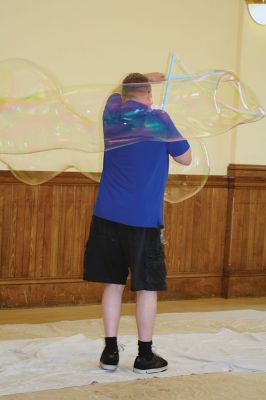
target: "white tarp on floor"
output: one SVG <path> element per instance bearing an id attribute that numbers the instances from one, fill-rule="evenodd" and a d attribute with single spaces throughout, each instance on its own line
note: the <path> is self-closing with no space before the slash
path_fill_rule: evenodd
<path id="1" fill-rule="evenodd" d="M 200 322 L 200 314 L 204 314 L 203 321 L 209 315 L 210 326 L 214 323 L 214 319 L 220 322 L 222 315 L 224 328 L 216 332 L 180 332 L 181 326 L 179 325 L 178 333 L 173 333 L 170 322 L 169 329 L 172 333 L 155 335 L 154 342 L 159 354 L 166 358 L 169 363 L 169 370 L 158 375 L 138 375 L 132 372 L 132 367 L 136 354 L 136 335 L 122 335 L 119 339 L 124 348 L 120 353 L 120 368 L 115 372 L 107 372 L 98 368 L 98 361 L 103 345 L 102 339 L 91 339 L 83 332 L 69 336 L 16 340 L 0 340 L 0 395 L 39 391 L 66 387 L 87 385 L 93 383 L 106 383 L 120 381 L 128 381 L 141 378 L 161 377 L 231 371 L 240 372 L 266 372 L 266 334 L 265 330 L 266 312 L 248 311 L 212 313 L 196 313 Z M 252 320 L 252 314 L 254 318 L 254 324 L 258 324 L 258 331 L 254 332 L 255 326 L 246 326 L 246 332 L 237 332 L 228 328 L 228 320 L 234 316 L 243 320 Z M 167 314 L 158 316 L 162 319 L 169 317 L 171 323 L 176 315 L 176 321 L 181 318 L 179 314 Z M 189 321 L 189 317 L 193 318 L 193 313 L 183 314 L 183 320 Z M 70 321 L 73 325 L 81 322 L 81 326 L 85 321 Z M 19 325 L 13 325 L 13 330 L 19 330 Z M 12 325 L 8 325 L 7 330 L 12 330 Z"/>

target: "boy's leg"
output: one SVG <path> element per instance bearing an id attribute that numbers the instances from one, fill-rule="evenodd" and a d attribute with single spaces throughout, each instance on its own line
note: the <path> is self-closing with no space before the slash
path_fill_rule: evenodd
<path id="1" fill-rule="evenodd" d="M 153 333 L 156 315 L 157 309 L 157 291 L 150 291 L 142 290 L 137 292 L 136 316 L 137 327 L 138 331 L 138 337 L 140 341 L 147 342 L 151 341 Z"/>
<path id="2" fill-rule="evenodd" d="M 139 352 L 137 357 L 136 357 L 133 369 L 135 373 L 150 373 L 161 372 L 166 370 L 168 365 L 167 361 L 152 352 L 152 338 L 154 327 L 156 315 L 157 307 L 157 291 L 150 291 L 142 290 L 137 292 L 137 300 L 136 317 L 138 332 L 138 344 Z"/>
<path id="3" fill-rule="evenodd" d="M 119 362 L 119 355 L 117 343 L 117 336 L 120 317 L 121 311 L 121 304 L 122 296 L 125 285 L 115 284 L 106 284 L 103 292 L 102 301 L 103 316 L 105 336 L 105 347 L 102 353 L 100 360 L 100 364 L 101 368 L 114 371 L 117 367 Z"/>
<path id="4" fill-rule="evenodd" d="M 116 369 L 118 364 L 119 358 L 117 343 L 117 336 L 120 317 L 122 296 L 128 273 L 127 259 L 126 261 L 120 238 L 121 224 L 116 223 L 93 215 L 91 224 L 89 237 L 86 246 L 84 257 L 84 279 L 88 281 L 97 282 L 113 282 L 105 284 L 102 297 L 102 306 L 105 337 L 105 347 L 100 360 L 101 367 L 112 370 Z"/>
<path id="5" fill-rule="evenodd" d="M 104 325 L 105 337 L 115 337 L 117 336 L 120 317 L 122 296 L 124 289 L 125 285 L 115 284 L 106 284 L 103 292 L 102 299 L 102 303 L 103 317 Z"/>

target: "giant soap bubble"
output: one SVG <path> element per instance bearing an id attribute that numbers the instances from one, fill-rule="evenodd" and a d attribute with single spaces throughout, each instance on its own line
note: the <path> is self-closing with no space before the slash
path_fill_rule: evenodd
<path id="1" fill-rule="evenodd" d="M 103 153 L 118 147 L 131 145 L 143 141 L 156 141 L 167 142 L 188 139 L 192 149 L 192 164 L 188 166 L 174 164 L 170 168 L 170 172 L 176 175 L 176 187 L 172 183 L 166 188 L 166 201 L 177 202 L 194 195 L 206 182 L 209 169 L 208 158 L 205 147 L 200 138 L 222 134 L 238 125 L 258 120 L 265 115 L 252 92 L 245 87 L 234 74 L 226 71 L 213 71 L 206 73 L 183 76 L 174 76 L 166 82 L 152 83 L 153 106 L 143 119 L 143 111 L 140 104 L 130 113 L 115 112 L 111 122 L 113 124 L 112 135 L 103 136 L 102 117 L 105 104 L 116 85 L 110 84 L 88 85 L 62 88 L 55 78 L 34 63 L 19 59 L 11 59 L 0 62 L 0 161 L 6 165 L 18 179 L 29 184 L 40 184 L 50 179 L 61 172 L 73 167 L 95 180 L 99 180 Z M 182 136 L 170 133 L 163 124 L 154 124 L 153 114 L 159 111 L 169 115 Z"/>

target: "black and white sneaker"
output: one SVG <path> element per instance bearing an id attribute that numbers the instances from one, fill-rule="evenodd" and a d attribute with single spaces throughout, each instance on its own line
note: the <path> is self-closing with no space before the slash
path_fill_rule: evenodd
<path id="1" fill-rule="evenodd" d="M 118 350 L 115 350 L 111 352 L 106 350 L 106 348 L 105 348 L 102 353 L 101 357 L 100 358 L 100 367 L 105 370 L 114 371 L 117 369 L 119 361 L 119 354 Z"/>
<path id="2" fill-rule="evenodd" d="M 141 373 L 139 374 L 148 373 L 148 374 L 162 372 L 168 369 L 168 363 L 166 360 L 159 356 L 153 353 L 153 354 L 152 358 L 148 360 L 143 357 L 137 356 L 134 363 L 133 371 L 136 373 Z"/>

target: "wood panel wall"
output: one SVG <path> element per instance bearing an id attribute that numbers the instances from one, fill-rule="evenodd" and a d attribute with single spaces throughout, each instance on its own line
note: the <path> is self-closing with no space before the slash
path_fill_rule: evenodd
<path id="1" fill-rule="evenodd" d="M 223 292 L 224 297 L 239 296 L 265 296 L 266 292 L 266 166 L 229 165 L 228 174 L 231 178 L 229 182 L 228 197 L 227 226 L 224 267 Z"/>
<path id="2" fill-rule="evenodd" d="M 230 165 L 227 176 L 210 176 L 204 189 L 193 197 L 179 204 L 165 204 L 165 237 L 167 242 L 165 246 L 168 271 L 168 291 L 159 294 L 161 299 L 170 299 L 221 296 L 225 297 L 266 295 L 266 166 Z M 63 173 L 52 180 L 39 186 L 28 186 L 16 180 L 10 172 L 1 171 L 0 178 L 0 303 L 2 308 L 72 304 L 99 303 L 101 296 L 101 285 L 82 281 L 83 253 L 98 187 L 96 183 L 78 173 Z M 124 298 L 126 302 L 134 299 L 134 294 L 127 289 Z"/>

